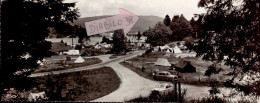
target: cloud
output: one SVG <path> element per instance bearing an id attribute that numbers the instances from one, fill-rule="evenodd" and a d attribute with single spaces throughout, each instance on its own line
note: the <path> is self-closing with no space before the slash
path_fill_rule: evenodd
<path id="1" fill-rule="evenodd" d="M 100 16 L 103 15 L 117 15 L 119 12 L 119 8 L 123 8 L 137 15 L 153 15 L 161 17 L 165 17 L 166 14 L 170 15 L 170 16 L 183 14 L 189 21 L 193 15 L 193 14 L 200 13 L 204 13 L 205 11 L 204 9 L 196 7 L 199 0 L 66 0 L 66 2 L 73 2 L 77 1 L 76 8 L 77 6 L 82 17 Z"/>

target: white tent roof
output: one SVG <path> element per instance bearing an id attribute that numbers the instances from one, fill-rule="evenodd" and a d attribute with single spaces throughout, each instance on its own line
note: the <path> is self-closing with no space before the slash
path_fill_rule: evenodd
<path id="1" fill-rule="evenodd" d="M 101 45 L 98 44 L 93 47 L 96 49 L 101 49 Z"/>
<path id="2" fill-rule="evenodd" d="M 178 46 L 176 46 L 172 49 L 174 49 L 174 53 L 182 53 L 182 52 Z"/>
<path id="3" fill-rule="evenodd" d="M 38 59 L 37 64 L 39 64 L 41 66 L 45 65 L 39 60 Z"/>
<path id="4" fill-rule="evenodd" d="M 145 44 L 146 49 L 147 48 L 150 47 L 150 44 Z"/>
<path id="5" fill-rule="evenodd" d="M 163 45 L 165 46 L 160 46 L 160 47 L 163 51 L 163 49 L 167 49 L 171 48 L 167 45 Z"/>
<path id="6" fill-rule="evenodd" d="M 76 63 L 82 63 L 86 61 L 80 56 L 73 62 Z"/>
<path id="7" fill-rule="evenodd" d="M 155 61 L 155 65 L 164 66 L 171 66 L 171 65 L 168 61 L 167 59 L 163 58 L 158 58 L 156 62 Z"/>

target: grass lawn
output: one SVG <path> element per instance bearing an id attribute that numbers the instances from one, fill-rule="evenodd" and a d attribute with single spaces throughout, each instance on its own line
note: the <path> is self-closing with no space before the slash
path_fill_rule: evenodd
<path id="1" fill-rule="evenodd" d="M 68 101 L 66 100 L 73 101 L 89 101 L 106 95 L 114 91 L 118 88 L 119 88 L 120 83 L 120 79 L 117 75 L 113 70 L 112 68 L 108 67 L 102 67 L 96 69 L 77 72 L 71 73 L 67 73 L 63 74 L 40 77 L 35 78 L 36 86 L 32 92 L 40 92 L 45 91 L 47 95 L 54 94 L 56 93 L 56 95 L 52 97 L 49 96 L 50 100 L 53 101 L 58 101 L 62 100 Z M 58 99 L 58 98 L 62 98 L 63 99 Z M 61 97 L 58 96 L 60 95 Z"/>
<path id="2" fill-rule="evenodd" d="M 44 63 L 44 65 L 39 67 L 39 69 L 36 69 L 35 73 L 36 72 L 45 72 L 50 71 L 63 70 L 73 68 L 87 66 L 95 64 L 100 63 L 103 61 L 98 58 L 92 57 L 94 58 L 87 58 L 83 59 L 86 61 L 83 63 L 77 63 L 79 64 L 74 63 L 74 59 L 70 60 L 72 61 L 57 60 L 53 60 L 53 59 L 48 61 L 48 63 Z"/>
<path id="3" fill-rule="evenodd" d="M 168 60 L 171 64 L 175 64 L 179 62 L 182 59 L 191 62 L 191 63 L 195 68 L 196 66 L 196 72 L 194 73 L 178 73 L 183 77 L 184 81 L 181 81 L 188 84 L 198 85 L 205 86 L 203 85 L 209 86 L 211 81 L 215 80 L 216 79 L 221 82 L 225 80 L 226 78 L 220 76 L 222 75 L 217 75 L 213 76 L 210 78 L 206 76 L 204 76 L 204 74 L 208 67 L 209 66 L 213 63 L 211 62 L 201 60 L 196 57 L 192 57 L 178 58 L 173 55 L 175 54 L 173 54 L 168 57 L 163 56 L 167 53 L 163 52 L 154 52 L 149 54 L 144 54 L 140 56 L 135 57 L 128 60 L 125 61 L 127 62 L 121 62 L 121 64 L 127 67 L 133 71 L 146 78 L 149 79 L 153 80 L 152 75 L 152 71 L 156 69 L 158 69 L 161 71 L 168 71 L 172 73 L 173 74 L 177 75 L 177 71 L 173 70 L 170 70 L 170 67 L 159 66 L 155 66 L 154 64 L 157 60 L 157 58 L 167 58 Z M 143 65 L 145 68 L 145 70 L 143 72 L 141 69 Z"/>

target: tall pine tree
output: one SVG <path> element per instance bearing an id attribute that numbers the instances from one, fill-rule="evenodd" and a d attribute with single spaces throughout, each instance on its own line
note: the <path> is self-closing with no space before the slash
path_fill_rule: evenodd
<path id="1" fill-rule="evenodd" d="M 171 22 L 171 20 L 169 16 L 170 15 L 166 15 L 164 21 L 163 21 L 166 26 L 169 26 Z"/>
<path id="2" fill-rule="evenodd" d="M 173 18 L 172 23 L 171 21 L 170 27 L 172 31 L 171 41 L 172 40 L 182 40 L 184 37 L 189 36 L 190 36 L 192 32 L 192 28 L 187 19 L 181 14 L 180 16 L 175 15 Z"/>
<path id="3" fill-rule="evenodd" d="M 119 55 L 121 54 L 125 54 L 127 50 L 126 45 L 126 38 L 122 30 L 116 30 L 116 32 L 115 30 L 112 38 L 114 40 L 112 41 L 113 45 L 112 50 L 111 48 L 112 53 Z"/>

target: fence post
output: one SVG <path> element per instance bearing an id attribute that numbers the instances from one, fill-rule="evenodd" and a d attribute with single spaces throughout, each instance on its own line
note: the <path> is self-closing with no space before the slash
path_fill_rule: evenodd
<path id="1" fill-rule="evenodd" d="M 179 102 L 183 103 L 182 102 L 181 91 L 181 84 L 182 83 L 178 82 L 179 88 Z"/>
<path id="2" fill-rule="evenodd" d="M 175 102 L 177 102 L 178 98 L 177 97 L 178 93 L 177 95 L 177 81 L 174 82 L 174 87 L 175 91 L 174 89 L 175 94 L 174 92 L 175 96 Z"/>

